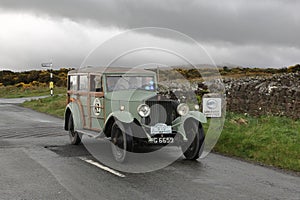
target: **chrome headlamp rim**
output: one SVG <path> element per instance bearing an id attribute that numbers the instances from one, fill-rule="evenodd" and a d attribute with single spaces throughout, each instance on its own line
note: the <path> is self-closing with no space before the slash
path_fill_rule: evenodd
<path id="1" fill-rule="evenodd" d="M 177 107 L 177 112 L 180 116 L 184 116 L 188 114 L 189 110 L 189 106 L 185 103 L 180 103 Z"/>
<path id="2" fill-rule="evenodd" d="M 144 118 L 149 116 L 150 114 L 150 107 L 146 104 L 141 104 L 137 107 L 137 111 L 140 116 Z"/>

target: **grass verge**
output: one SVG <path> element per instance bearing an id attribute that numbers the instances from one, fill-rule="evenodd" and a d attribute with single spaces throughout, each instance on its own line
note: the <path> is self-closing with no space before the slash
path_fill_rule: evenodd
<path id="1" fill-rule="evenodd" d="M 231 156 L 236 156 L 248 160 L 258 162 L 263 164 L 285 169 L 296 171 L 300 172 L 300 120 L 295 121 L 289 118 L 283 117 L 269 116 L 253 117 L 230 113 L 228 112 L 222 133 L 214 149 L 214 151 Z"/>
<path id="2" fill-rule="evenodd" d="M 64 112 L 66 105 L 66 99 L 65 95 L 54 95 L 54 96 L 36 100 L 28 101 L 27 101 L 22 104 L 20 104 L 24 107 L 30 108 L 34 110 L 52 115 L 57 117 L 62 118 L 64 117 Z"/>
<path id="3" fill-rule="evenodd" d="M 33 86 L 28 87 L 28 88 L 12 86 L 3 86 L 1 87 L 0 88 L 0 98 L 17 98 L 26 97 L 41 96 L 50 95 L 50 91 L 49 87 Z M 54 94 L 61 94 L 66 93 L 66 88 L 64 87 L 55 87 L 54 90 Z"/>
<path id="4" fill-rule="evenodd" d="M 243 159 L 260 163 L 271 166 L 294 171 L 300 171 L 300 120 L 296 121 L 285 117 L 268 116 L 254 117 L 231 113 L 227 113 L 223 131 L 214 149 L 217 152 L 226 155 L 239 157 Z M 23 103 L 23 106 L 59 117 L 63 117 L 65 106 L 65 96 L 55 96 Z"/>

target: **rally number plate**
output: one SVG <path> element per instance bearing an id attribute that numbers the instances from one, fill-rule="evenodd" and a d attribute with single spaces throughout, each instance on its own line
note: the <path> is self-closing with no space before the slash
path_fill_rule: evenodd
<path id="1" fill-rule="evenodd" d="M 152 135 L 159 134 L 168 134 L 172 133 L 172 129 L 171 126 L 166 126 L 168 125 L 161 123 L 156 124 L 155 126 L 151 126 L 151 133 Z"/>

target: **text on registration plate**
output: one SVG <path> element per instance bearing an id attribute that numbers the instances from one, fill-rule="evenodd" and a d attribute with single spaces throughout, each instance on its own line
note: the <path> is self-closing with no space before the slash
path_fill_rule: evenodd
<path id="1" fill-rule="evenodd" d="M 172 137 L 162 137 L 158 138 L 153 138 L 153 143 L 156 144 L 167 144 L 174 143 L 174 138 Z"/>

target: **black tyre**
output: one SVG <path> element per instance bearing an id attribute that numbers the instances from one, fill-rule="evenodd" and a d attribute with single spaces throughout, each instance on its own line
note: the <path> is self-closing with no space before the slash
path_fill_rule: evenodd
<path id="1" fill-rule="evenodd" d="M 201 123 L 194 120 L 190 120 L 186 122 L 185 121 L 184 127 L 187 135 L 188 141 L 189 142 L 187 142 L 181 146 L 181 148 L 186 159 L 191 160 L 195 160 L 199 158 L 202 153 L 204 145 L 204 141 L 205 137 L 204 131 L 202 127 Z"/>
<path id="2" fill-rule="evenodd" d="M 111 129 L 111 147 L 113 156 L 116 161 L 121 163 L 126 161 L 127 155 L 128 152 L 132 152 L 133 148 L 133 141 L 132 132 L 129 125 L 128 124 L 124 124 L 118 121 L 115 121 Z"/>
<path id="3" fill-rule="evenodd" d="M 69 135 L 71 144 L 73 145 L 77 145 L 80 144 L 81 140 L 81 135 L 79 135 L 79 133 L 75 131 L 74 130 L 74 123 L 73 119 L 72 114 L 69 116 L 68 127 Z"/>

